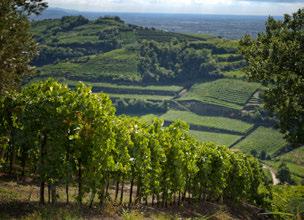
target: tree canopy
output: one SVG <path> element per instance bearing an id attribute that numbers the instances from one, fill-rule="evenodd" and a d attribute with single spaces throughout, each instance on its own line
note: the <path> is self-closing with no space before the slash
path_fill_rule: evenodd
<path id="1" fill-rule="evenodd" d="M 3 94 L 4 92 L 18 87 L 22 78 L 27 75 L 33 73 L 33 69 L 28 65 L 37 53 L 37 46 L 30 32 L 30 24 L 27 17 L 32 14 L 39 14 L 48 5 L 42 0 L 1 0 L 0 5 L 0 94 Z"/>
<path id="2" fill-rule="evenodd" d="M 247 72 L 249 79 L 259 81 L 268 87 L 264 95 L 265 106 L 269 110 L 279 119 L 279 127 L 289 141 L 295 144 L 303 144 L 304 142 L 304 53 L 304 9 L 300 9 L 292 15 L 285 15 L 283 20 L 276 20 L 270 16 L 266 24 L 266 32 L 260 33 L 256 39 L 253 39 L 249 36 L 245 36 L 240 43 L 240 51 L 244 56 L 248 63 Z"/>

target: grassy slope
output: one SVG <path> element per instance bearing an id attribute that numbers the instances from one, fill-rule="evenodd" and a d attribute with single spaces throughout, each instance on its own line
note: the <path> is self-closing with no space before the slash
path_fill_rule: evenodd
<path id="1" fill-rule="evenodd" d="M 135 52 L 124 49 L 118 49 L 102 54 L 88 56 L 88 61 L 83 63 L 61 62 L 57 64 L 49 65 L 43 67 L 39 69 L 42 73 L 41 75 L 52 75 L 52 73 L 56 73 L 57 76 L 63 76 L 66 74 L 85 78 L 89 79 L 108 78 L 139 81 L 140 79 L 140 75 L 137 70 L 138 60 L 138 56 Z"/>
<path id="2" fill-rule="evenodd" d="M 178 92 L 182 90 L 183 88 L 183 87 L 175 85 L 166 86 L 156 85 L 146 85 L 148 86 L 142 85 L 124 85 L 112 83 L 107 83 L 101 82 L 97 83 L 89 82 L 84 81 L 83 83 L 93 87 L 107 88 L 118 89 L 126 89 L 142 91 L 142 90 L 157 91 L 161 91 Z M 69 80 L 65 80 L 63 81 L 69 85 L 76 85 L 80 82 L 76 81 Z"/>
<path id="3" fill-rule="evenodd" d="M 294 163 L 289 162 L 285 162 L 289 168 L 292 174 L 299 176 L 303 178 L 304 178 L 304 166 L 298 165 Z M 277 160 L 273 160 L 275 161 L 267 161 L 266 163 L 275 168 L 278 169 L 278 168 L 282 162 L 283 161 Z"/>
<path id="4" fill-rule="evenodd" d="M 259 127 L 251 134 L 249 136 L 234 147 L 246 153 L 250 153 L 251 150 L 255 150 L 258 152 L 262 152 L 260 151 L 265 150 L 268 154 L 272 155 L 273 154 L 280 149 L 286 146 L 287 142 L 283 139 L 283 135 L 276 130 L 271 128 L 261 127 Z"/>
<path id="5" fill-rule="evenodd" d="M 243 81 L 235 79 L 219 79 L 219 80 L 203 83 L 199 83 L 194 85 L 187 94 L 178 100 L 195 100 L 200 101 L 206 103 L 218 105 L 240 110 L 244 105 L 250 97 L 260 86 L 259 84 L 255 83 L 250 83 Z"/>
<path id="6" fill-rule="evenodd" d="M 301 183 L 302 180 L 304 180 L 304 146 L 275 158 L 274 159 L 273 161 L 267 161 L 266 163 L 276 169 L 278 169 L 279 165 L 283 162 L 286 163 L 290 170 L 293 175 L 292 177 L 297 183 Z"/>
<path id="7" fill-rule="evenodd" d="M 213 142 L 222 145 L 229 146 L 239 139 L 241 137 L 236 135 L 223 134 L 208 132 L 197 131 L 191 130 L 191 134 L 199 140 L 203 142 Z"/>
<path id="8" fill-rule="evenodd" d="M 288 162 L 296 164 L 303 166 L 304 166 L 304 146 L 303 146 L 299 148 L 298 148 L 279 157 L 277 158 L 280 159 L 282 161 Z M 303 175 L 304 177 L 304 172 Z"/>
<path id="9" fill-rule="evenodd" d="M 169 100 L 173 98 L 172 96 L 168 96 L 152 95 L 148 95 L 132 94 L 118 94 L 110 93 L 109 96 L 113 98 L 119 98 L 130 99 L 147 100 L 154 100 L 156 101 Z"/>
<path id="10" fill-rule="evenodd" d="M 239 132 L 245 132 L 252 127 L 252 124 L 247 123 L 239 120 L 232 119 L 221 117 L 217 117 L 201 116 L 187 111 L 183 111 L 169 110 L 169 111 L 160 117 L 164 119 L 170 121 L 178 120 L 179 119 L 194 125 L 205 126 L 212 128 L 217 128 L 222 129 Z"/>

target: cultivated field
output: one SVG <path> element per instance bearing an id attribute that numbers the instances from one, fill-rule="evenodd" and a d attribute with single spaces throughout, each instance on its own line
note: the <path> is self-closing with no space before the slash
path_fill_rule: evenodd
<path id="1" fill-rule="evenodd" d="M 205 132 L 201 131 L 191 130 L 191 134 L 199 140 L 203 142 L 212 142 L 216 143 L 220 145 L 230 146 L 231 145 L 241 137 L 237 135 L 224 134 L 222 133 Z"/>
<path id="2" fill-rule="evenodd" d="M 267 154 L 272 155 L 284 147 L 287 146 L 287 142 L 283 139 L 282 133 L 281 135 L 277 130 L 270 128 L 263 127 L 259 127 L 245 139 L 235 146 L 234 148 L 240 149 L 242 151 L 246 153 L 250 153 L 252 150 L 256 150 L 257 152 L 261 152 L 262 150 L 266 151 Z"/>
<path id="3" fill-rule="evenodd" d="M 197 114 L 186 111 L 182 111 L 170 110 L 165 114 L 160 117 L 168 121 L 181 120 L 193 125 L 203 126 L 211 128 L 227 130 L 228 132 L 231 131 L 235 132 L 244 133 L 252 127 L 254 125 L 239 120 L 222 117 L 213 117 L 197 115 Z"/>
<path id="4" fill-rule="evenodd" d="M 208 82 L 195 84 L 189 91 L 186 95 L 180 98 L 179 100 L 195 100 L 210 104 L 212 104 L 227 107 L 239 110 L 243 107 L 251 96 L 260 86 L 259 84 L 255 83 L 249 83 L 241 80 L 231 79 L 219 79 L 219 80 Z"/>

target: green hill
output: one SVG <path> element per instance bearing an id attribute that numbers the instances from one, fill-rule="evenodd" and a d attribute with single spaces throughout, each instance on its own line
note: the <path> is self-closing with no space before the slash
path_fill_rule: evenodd
<path id="1" fill-rule="evenodd" d="M 89 20 L 81 16 L 70 16 L 59 19 L 44 20 L 32 22 L 32 31 L 40 46 L 40 55 L 32 62 L 37 67 L 39 75 L 25 81 L 42 80 L 52 76 L 74 88 L 79 80 L 93 87 L 93 92 L 104 92 L 109 94 L 119 114 L 137 115 L 149 122 L 155 117 L 159 117 L 169 122 L 179 119 L 189 123 L 192 135 L 201 141 L 209 141 L 229 146 L 249 154 L 254 150 L 258 152 L 264 151 L 272 157 L 287 144 L 280 132 L 271 128 L 274 124 L 267 114 L 259 109 L 261 101 L 259 95 L 256 91 L 261 88 L 261 84 L 245 81 L 243 68 L 246 64 L 241 55 L 237 53 L 238 40 L 228 40 L 204 34 L 183 34 L 169 32 L 127 24 L 118 17 L 102 17 L 95 20 Z M 287 162 L 295 178 L 302 178 L 298 175 L 302 170 L 303 164 L 297 155 L 302 155 L 302 150 L 296 150 L 266 162 L 275 168 L 283 161 Z"/>
<path id="2" fill-rule="evenodd" d="M 68 75 L 68 78 L 73 78 L 83 80 L 92 81 L 107 79 L 115 79 L 119 81 L 139 81 L 141 77 L 137 69 L 138 61 L 138 57 L 137 53 L 129 50 L 123 49 L 117 49 L 109 52 L 99 54 L 95 55 L 86 56 L 78 59 L 75 58 L 66 62 L 60 62 L 56 64 L 52 64 L 41 67 L 39 70 L 41 72 L 41 76 L 63 76 Z"/>
<path id="3" fill-rule="evenodd" d="M 81 16 L 68 16 L 61 19 L 52 19 L 32 22 L 32 31 L 36 39 L 40 45 L 40 54 L 32 63 L 39 67 L 40 76 L 46 76 L 61 77 L 72 80 L 120 82 L 127 82 L 135 84 L 148 83 L 161 84 L 165 82 L 167 84 L 184 83 L 185 79 L 192 80 L 209 78 L 210 73 L 216 73 L 218 76 L 227 70 L 222 66 L 230 66 L 229 70 L 238 70 L 243 65 L 235 65 L 234 62 L 243 62 L 242 57 L 236 53 L 237 45 L 235 41 L 231 41 L 205 35 L 191 35 L 168 32 L 163 31 L 152 28 L 145 28 L 134 25 L 125 24 L 119 17 L 104 17 L 91 21 Z M 204 67 L 197 62 L 197 66 L 192 66 L 196 61 L 205 62 Z M 150 59 L 152 53 L 155 58 Z M 189 49 L 184 50 L 185 46 Z"/>

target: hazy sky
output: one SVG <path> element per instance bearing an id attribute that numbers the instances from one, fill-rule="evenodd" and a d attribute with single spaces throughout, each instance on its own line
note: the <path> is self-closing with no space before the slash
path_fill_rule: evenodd
<path id="1" fill-rule="evenodd" d="M 170 13 L 192 13 L 215 14 L 241 14 L 264 15 L 281 15 L 285 13 L 290 13 L 295 11 L 299 8 L 304 7 L 304 0 L 49 0 L 49 6 L 54 7 L 59 7 L 72 9 L 86 11 L 95 11 L 118 12 L 140 12 L 147 13 L 145 12 Z"/>

